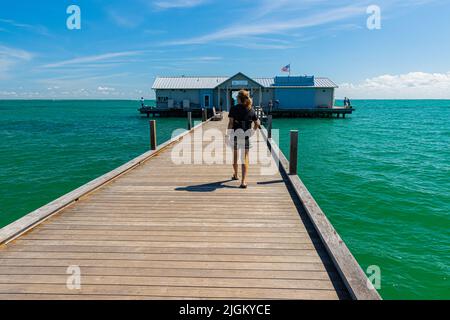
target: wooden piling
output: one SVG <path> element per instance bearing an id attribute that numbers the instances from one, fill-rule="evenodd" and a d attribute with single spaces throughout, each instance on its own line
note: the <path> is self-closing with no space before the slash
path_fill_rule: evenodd
<path id="1" fill-rule="evenodd" d="M 205 122 L 206 122 L 208 118 L 207 113 L 207 109 L 203 108 L 205 109 L 202 109 L 202 121 Z"/>
<path id="2" fill-rule="evenodd" d="M 268 115 L 267 120 L 268 118 L 267 127 L 268 135 L 268 139 L 271 139 L 272 137 L 272 122 L 273 120 L 272 115 Z"/>
<path id="3" fill-rule="evenodd" d="M 192 112 L 188 112 L 187 115 L 187 122 L 188 120 L 187 129 L 190 130 L 191 130 L 193 125 L 192 122 Z"/>
<path id="4" fill-rule="evenodd" d="M 157 146 L 156 126 L 156 120 L 151 120 L 150 123 L 150 149 L 152 150 L 156 150 Z"/>
<path id="5" fill-rule="evenodd" d="M 290 153 L 289 170 L 289 174 L 292 175 L 296 175 L 297 173 L 297 167 L 298 147 L 298 131 L 296 130 L 291 130 L 290 133 Z"/>

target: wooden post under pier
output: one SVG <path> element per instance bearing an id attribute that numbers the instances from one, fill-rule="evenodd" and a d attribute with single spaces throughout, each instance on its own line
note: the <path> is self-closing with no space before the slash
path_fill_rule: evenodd
<path id="1" fill-rule="evenodd" d="M 267 127 L 268 135 L 268 139 L 271 139 L 272 137 L 272 127 L 273 117 L 272 115 L 268 115 L 267 120 L 268 118 Z"/>
<path id="2" fill-rule="evenodd" d="M 157 146 L 157 141 L 156 124 L 156 120 L 151 120 L 150 123 L 150 150 L 156 150 Z"/>
<path id="3" fill-rule="evenodd" d="M 290 162 L 289 173 L 291 175 L 297 175 L 298 155 L 298 131 L 296 130 L 291 130 L 290 133 L 290 157 L 289 164 Z"/>
<path id="4" fill-rule="evenodd" d="M 188 121 L 187 128 L 189 130 L 191 130 L 193 125 L 192 120 L 192 112 L 187 112 L 187 123 Z"/>

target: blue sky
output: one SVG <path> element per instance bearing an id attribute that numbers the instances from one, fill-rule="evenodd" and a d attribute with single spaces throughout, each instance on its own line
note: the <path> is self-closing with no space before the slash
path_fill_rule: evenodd
<path id="1" fill-rule="evenodd" d="M 349 96 L 353 98 L 450 98 L 450 4 L 448 0 L 367 1 L 333 0 L 243 0 L 239 1 L 211 0 L 102 0 L 42 1 L 15 0 L 1 3 L 0 18 L 0 98 L 12 99 L 17 98 L 67 98 L 138 99 L 141 95 L 150 98 L 154 95 L 150 88 L 155 76 L 196 75 L 232 75 L 240 71 L 250 76 L 273 76 L 281 74 L 281 67 L 291 62 L 293 74 L 305 74 L 329 77 L 340 85 L 337 97 Z M 77 4 L 81 9 L 81 30 L 69 30 L 66 25 L 68 5 Z M 367 7 L 374 4 L 381 8 L 381 30 L 367 29 Z"/>

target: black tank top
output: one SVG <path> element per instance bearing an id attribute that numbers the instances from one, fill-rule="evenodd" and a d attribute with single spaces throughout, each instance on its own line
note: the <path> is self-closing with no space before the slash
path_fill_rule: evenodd
<path id="1" fill-rule="evenodd" d="M 251 129 L 252 122 L 257 121 L 257 117 L 255 112 L 253 108 L 249 110 L 244 105 L 240 104 L 231 107 L 229 114 L 229 118 L 233 118 L 234 122 L 233 123 L 233 130 L 243 129 L 245 131 Z"/>

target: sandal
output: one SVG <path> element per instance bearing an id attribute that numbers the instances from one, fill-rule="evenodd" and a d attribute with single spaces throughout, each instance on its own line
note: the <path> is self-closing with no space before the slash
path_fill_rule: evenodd
<path id="1" fill-rule="evenodd" d="M 238 175 L 233 175 L 231 179 L 234 181 L 236 181 L 240 179 L 236 176 Z"/>
<path id="2" fill-rule="evenodd" d="M 241 184 L 240 187 L 242 189 L 247 189 L 248 186 L 243 184 Z"/>

